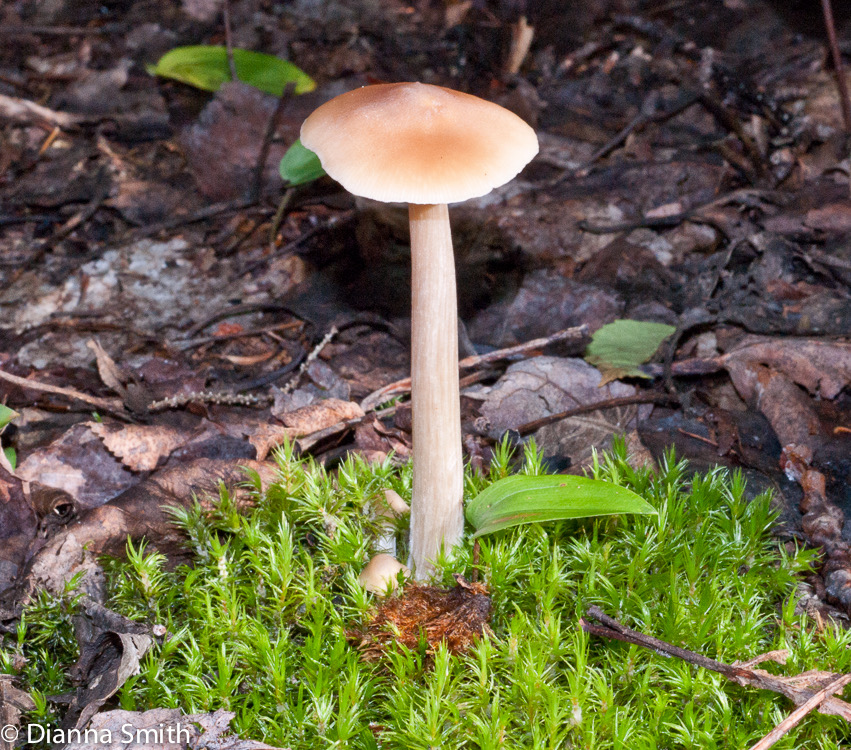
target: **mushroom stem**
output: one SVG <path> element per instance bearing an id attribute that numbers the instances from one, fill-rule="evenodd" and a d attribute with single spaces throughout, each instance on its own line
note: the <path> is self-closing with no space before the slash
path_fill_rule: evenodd
<path id="1" fill-rule="evenodd" d="M 454 257 L 447 204 L 425 205 L 409 204 L 412 265 L 412 353 L 413 487 L 411 510 L 411 551 L 409 563 L 417 580 L 427 579 L 433 569 L 432 562 L 443 548 L 448 551 L 460 541 L 463 531 L 463 470 L 461 440 L 458 358 L 457 308 Z"/>

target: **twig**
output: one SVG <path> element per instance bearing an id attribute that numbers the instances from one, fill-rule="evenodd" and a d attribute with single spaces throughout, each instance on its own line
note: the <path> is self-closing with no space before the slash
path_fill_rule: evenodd
<path id="1" fill-rule="evenodd" d="M 338 215 L 330 216 L 327 221 L 317 225 L 306 231 L 298 237 L 280 248 L 274 250 L 278 257 L 283 257 L 294 250 L 312 237 L 324 231 L 327 231 L 339 225 L 350 221 L 356 217 L 356 213 L 353 209 Z M 240 277 L 252 272 L 268 261 L 270 257 L 264 257 L 250 263 L 236 274 Z"/>
<path id="2" fill-rule="evenodd" d="M 851 682 L 851 674 L 846 674 L 838 678 L 816 693 L 808 700 L 792 712 L 761 740 L 752 746 L 749 750 L 766 750 L 771 747 L 828 697 L 832 695 Z"/>
<path id="3" fill-rule="evenodd" d="M 546 416 L 519 426 L 516 431 L 522 436 L 530 434 L 547 425 L 572 417 L 601 410 L 625 406 L 645 404 L 679 404 L 680 400 L 675 395 L 658 393 L 641 393 L 630 396 L 613 398 L 579 406 L 569 410 Z"/>
<path id="4" fill-rule="evenodd" d="M 523 357 L 557 343 L 566 342 L 577 344 L 583 343 L 587 335 L 587 326 L 583 325 L 562 330 L 548 337 L 539 338 L 510 347 L 489 352 L 485 354 L 468 357 L 459 361 L 459 369 L 464 370 L 518 357 Z M 411 387 L 411 378 L 407 377 L 386 385 L 370 394 L 361 402 L 361 406 L 365 412 L 372 411 L 379 405 L 390 398 L 408 393 Z"/>
<path id="5" fill-rule="evenodd" d="M 762 155 L 753 140 L 745 130 L 743 125 L 737 116 L 719 99 L 711 93 L 704 89 L 697 93 L 699 101 L 715 118 L 719 123 L 735 134 L 744 147 L 757 174 L 764 174 L 766 166 Z"/>
<path id="6" fill-rule="evenodd" d="M 821 4 L 829 42 L 839 94 L 844 125 L 846 133 L 851 134 L 851 99 L 849 93 L 838 42 L 831 0 L 822 0 Z"/>
<path id="7" fill-rule="evenodd" d="M 587 175 L 593 165 L 600 159 L 605 157 L 623 143 L 632 132 L 640 132 L 649 123 L 661 123 L 676 116 L 690 107 L 698 101 L 698 96 L 692 92 L 687 91 L 680 94 L 679 98 L 667 109 L 657 113 L 656 108 L 659 97 L 659 92 L 654 90 L 649 93 L 642 103 L 639 113 L 620 131 L 596 151 L 571 174 L 577 177 L 583 177 Z M 555 185 L 565 180 L 571 173 L 567 172 L 556 179 Z"/>
<path id="8" fill-rule="evenodd" d="M 216 203 L 204 207 L 186 215 L 179 216 L 143 227 L 133 229 L 128 232 L 124 239 L 137 240 L 165 231 L 208 219 L 223 213 L 238 211 L 254 205 L 254 201 L 244 200 L 236 200 Z"/>
<path id="9" fill-rule="evenodd" d="M 101 410 L 126 419 L 127 415 L 120 400 L 99 398 L 74 390 L 51 385 L 20 377 L 0 370 L 0 379 L 24 389 L 59 395 L 91 405 Z"/>
<path id="10" fill-rule="evenodd" d="M 225 34 L 226 51 L 229 68 L 232 81 L 238 81 L 237 71 L 234 59 L 230 13 L 230 4 L 229 0 L 224 0 L 223 7 L 223 14 Z"/>
<path id="11" fill-rule="evenodd" d="M 29 35 L 42 36 L 85 36 L 114 34 L 125 30 L 125 25 L 116 23 L 95 27 L 59 26 L 38 26 L 14 25 L 0 26 L 0 36 L 25 36 Z"/>
<path id="12" fill-rule="evenodd" d="M 80 116 L 53 110 L 25 99 L 0 94 L 0 115 L 16 122 L 30 123 L 34 120 L 39 120 L 54 126 L 58 126 L 65 129 L 71 129 L 82 124 L 87 121 Z"/>
<path id="13" fill-rule="evenodd" d="M 66 238 L 78 227 L 90 218 L 102 205 L 104 201 L 109 195 L 111 185 L 108 179 L 107 170 L 103 167 L 96 177 L 97 191 L 86 205 L 58 228 L 47 238 L 38 243 L 26 263 L 16 270 L 11 277 L 11 283 L 14 283 L 25 270 L 41 260 L 49 249 Z"/>
<path id="14" fill-rule="evenodd" d="M 179 342 L 173 342 L 173 346 L 180 350 L 185 350 L 210 343 L 216 343 L 238 339 L 262 335 L 277 331 L 288 330 L 302 325 L 301 321 L 296 320 L 287 322 L 252 328 L 246 328 L 233 333 L 217 334 L 184 339 Z"/>
<path id="15" fill-rule="evenodd" d="M 209 326 L 219 321 L 238 316 L 260 312 L 286 312 L 295 318 L 299 317 L 291 309 L 286 306 L 270 302 L 262 302 L 260 303 L 250 303 L 230 306 L 207 317 L 190 327 L 184 334 L 185 338 L 178 339 L 173 343 L 180 344 L 185 343 Z"/>
<path id="16" fill-rule="evenodd" d="M 275 249 L 277 235 L 287 209 L 295 193 L 295 188 L 289 187 L 284 192 L 282 196 L 270 225 L 269 234 L 269 249 L 271 254 Z"/>
<path id="17" fill-rule="evenodd" d="M 586 611 L 587 615 L 601 623 L 601 625 L 592 624 L 584 618 L 580 618 L 579 625 L 588 633 L 644 647 L 666 656 L 675 657 L 687 662 L 720 674 L 742 686 L 749 686 L 772 691 L 784 695 L 798 705 L 802 705 L 815 696 L 819 692 L 784 679 L 776 677 L 765 671 L 727 664 L 710 659 L 695 652 L 675 646 L 671 644 L 633 630 L 605 614 L 599 607 L 592 605 Z M 833 696 L 827 696 L 820 703 L 817 709 L 820 713 L 839 716 L 851 723 L 851 704 Z M 807 675 L 811 678 L 825 675 Z M 833 680 L 837 675 L 828 675 Z"/>
<path id="18" fill-rule="evenodd" d="M 526 16 L 521 16 L 511 27 L 511 41 L 509 53 L 505 68 L 506 74 L 510 76 L 518 74 L 523 62 L 527 55 L 534 37 L 534 27 L 528 24 Z"/>
<path id="19" fill-rule="evenodd" d="M 726 234 L 722 227 L 710 219 L 701 215 L 701 212 L 725 205 L 738 200 L 748 206 L 747 200 L 771 195 L 770 191 L 760 190 L 752 188 L 739 189 L 679 213 L 661 217 L 643 217 L 636 220 L 605 225 L 592 223 L 582 219 L 576 224 L 583 231 L 595 234 L 606 234 L 630 231 L 641 228 L 673 228 L 687 220 L 712 226 L 722 235 Z"/>
<path id="20" fill-rule="evenodd" d="M 296 88 L 294 83 L 289 82 L 285 85 L 275 108 L 267 123 L 257 161 L 249 194 L 249 198 L 255 202 L 259 199 L 262 191 L 264 171 L 272 141 L 285 105 Z"/>

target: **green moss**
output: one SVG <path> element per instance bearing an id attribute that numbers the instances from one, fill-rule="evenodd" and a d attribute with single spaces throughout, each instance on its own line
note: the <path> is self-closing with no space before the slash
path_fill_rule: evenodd
<path id="1" fill-rule="evenodd" d="M 395 648 L 383 664 L 364 664 L 345 639 L 344 630 L 367 617 L 374 600 L 355 583 L 375 531 L 364 509 L 386 487 L 410 497 L 410 471 L 349 461 L 331 476 L 285 451 L 280 456 L 281 477 L 252 514 L 241 516 L 224 492 L 213 516 L 204 517 L 199 508 L 178 514 L 198 562 L 169 572 L 161 555 L 130 546 L 127 561 L 110 563 L 111 607 L 128 616 L 168 627 L 169 636 L 144 658 L 140 674 L 130 679 L 118 694 L 121 707 L 136 710 L 162 706 L 197 712 L 224 707 L 236 712 L 236 728 L 246 736 L 285 748 L 631 748 L 742 748 L 758 740 L 791 710 L 791 702 L 774 694 L 736 686 L 718 675 L 634 646 L 588 637 L 576 623 L 588 605 L 595 604 L 633 628 L 722 661 L 745 660 L 772 649 L 790 649 L 788 665 L 767 667 L 782 675 L 812 669 L 851 671 L 851 635 L 829 627 L 820 633 L 793 612 L 797 576 L 814 560 L 811 552 L 786 553 L 770 535 L 774 515 L 767 495 L 746 502 L 742 477 L 720 470 L 689 478 L 684 465 L 670 458 L 657 476 L 630 468 L 620 447 L 594 467 L 594 476 L 629 486 L 656 507 L 657 516 L 624 516 L 521 527 L 481 538 L 482 575 L 493 595 L 492 631 L 464 658 L 438 652 L 433 669 L 424 669 L 423 653 Z M 16 648 L 41 665 L 25 673 L 32 689 L 55 690 L 44 634 L 57 618 L 42 606 L 37 617 L 29 613 L 21 643 L 6 641 L 2 664 L 8 672 Z M 777 744 L 776 748 L 839 748 L 848 728 L 839 718 L 813 714 Z M 467 476 L 468 495 L 509 472 L 510 453 L 501 450 L 489 477 Z M 442 569 L 444 583 L 451 584 L 453 572 L 468 572 L 470 545 Z M 60 659 L 72 657 L 60 622 L 53 645 Z M 540 458 L 527 450 L 523 471 L 541 472 Z"/>

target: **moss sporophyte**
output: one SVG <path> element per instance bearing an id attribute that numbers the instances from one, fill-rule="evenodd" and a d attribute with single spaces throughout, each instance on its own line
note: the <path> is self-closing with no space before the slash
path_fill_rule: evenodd
<path id="1" fill-rule="evenodd" d="M 409 499 L 412 469 L 349 459 L 333 475 L 285 450 L 279 456 L 280 480 L 249 515 L 239 516 L 225 493 L 211 515 L 197 508 L 181 516 L 195 563 L 174 569 L 156 552 L 134 544 L 126 560 L 108 560 L 109 607 L 133 619 L 166 628 L 111 704 L 134 711 L 173 706 L 188 714 L 225 708 L 237 714 L 232 725 L 243 737 L 298 750 L 320 747 L 373 748 L 743 748 L 755 743 L 793 708 L 783 696 L 733 685 L 716 673 L 638 647 L 589 637 L 577 624 L 592 604 L 632 628 L 729 664 L 778 649 L 788 650 L 787 664 L 766 667 L 780 676 L 812 670 L 851 671 L 851 635 L 831 625 L 818 629 L 795 609 L 798 576 L 812 565 L 814 553 L 780 545 L 771 536 L 774 515 L 767 495 L 747 500 L 742 476 L 720 469 L 695 477 L 670 456 L 656 474 L 629 466 L 621 445 L 593 466 L 592 479 L 610 481 L 641 496 L 657 513 L 524 524 L 481 536 L 478 569 L 492 606 L 487 630 L 462 654 L 453 656 L 444 644 L 431 649 L 425 640 L 405 646 L 388 639 L 379 661 L 368 661 L 346 634 L 371 622 L 378 600 L 357 583 L 357 576 L 387 525 L 366 510 L 389 488 Z M 23 721 L 57 728 L 61 707 L 46 697 L 69 691 L 67 669 L 78 656 L 72 621 L 78 607 L 73 590 L 59 597 L 40 596 L 25 612 L 16 635 L 4 635 L 0 663 L 35 700 L 36 709 Z M 848 734 L 843 720 L 812 713 L 776 747 L 839 750 Z M 488 476 L 465 474 L 465 496 L 473 499 L 495 481 L 511 475 L 509 450 L 500 448 Z M 455 587 L 454 575 L 471 571 L 472 541 L 467 537 L 452 560 L 439 559 L 437 585 Z M 540 456 L 529 450 L 520 472 L 541 475 Z M 398 525 L 397 544 L 404 555 L 404 525 Z"/>

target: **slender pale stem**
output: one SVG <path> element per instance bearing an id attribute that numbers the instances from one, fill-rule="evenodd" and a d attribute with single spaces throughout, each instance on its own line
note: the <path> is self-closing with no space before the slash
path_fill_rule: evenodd
<path id="1" fill-rule="evenodd" d="M 409 206 L 412 265 L 412 358 L 413 492 L 411 508 L 411 555 L 409 564 L 418 580 L 426 579 L 433 570 L 432 562 L 442 547 L 448 551 L 460 541 L 463 531 L 463 465 L 462 461 L 458 364 L 457 307 L 454 258 L 447 205 L 413 205 Z"/>

